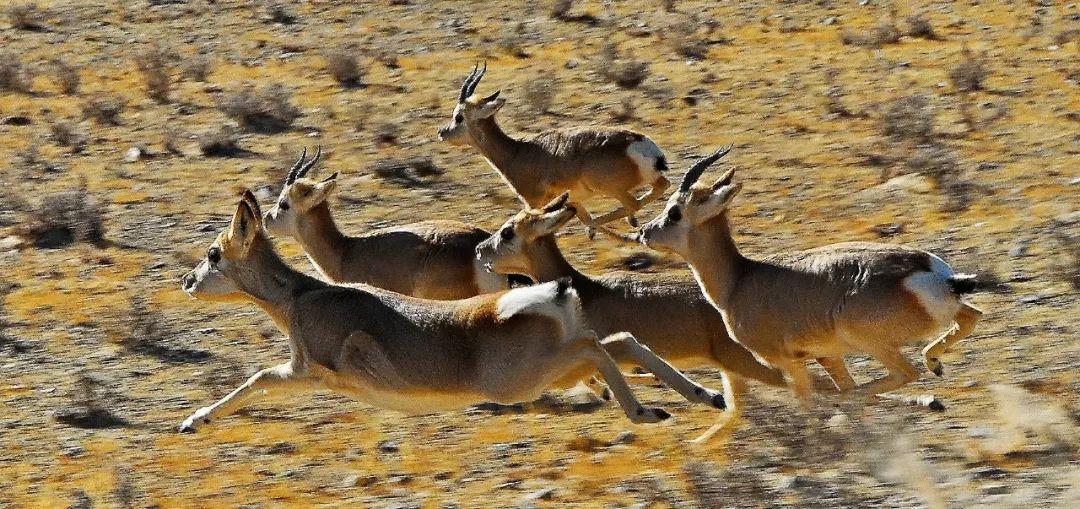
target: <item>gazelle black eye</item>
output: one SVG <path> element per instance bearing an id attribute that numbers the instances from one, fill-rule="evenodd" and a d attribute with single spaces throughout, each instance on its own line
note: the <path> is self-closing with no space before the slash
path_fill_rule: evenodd
<path id="1" fill-rule="evenodd" d="M 212 264 L 216 264 L 220 261 L 221 257 L 221 252 L 219 248 L 215 247 L 211 247 L 207 252 L 207 257 L 208 261 Z"/>
<path id="2" fill-rule="evenodd" d="M 464 118 L 462 114 L 457 114 L 455 117 L 455 122 L 457 122 L 459 123 L 464 121 Z"/>
<path id="3" fill-rule="evenodd" d="M 667 215 L 669 220 L 673 222 L 678 222 L 682 217 L 681 212 L 678 207 L 673 207 L 669 209 Z"/>
<path id="4" fill-rule="evenodd" d="M 502 239 L 508 241 L 514 238 L 514 230 L 510 227 L 505 227 L 500 231 L 500 235 Z"/>
<path id="5" fill-rule="evenodd" d="M 282 201 L 278 203 L 278 208 L 283 211 L 285 211 L 289 210 L 290 206 L 288 202 L 286 201 Z"/>

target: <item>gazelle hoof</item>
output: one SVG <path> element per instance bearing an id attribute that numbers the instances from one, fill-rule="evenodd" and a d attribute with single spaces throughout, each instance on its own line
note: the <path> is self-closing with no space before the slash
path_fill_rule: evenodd
<path id="1" fill-rule="evenodd" d="M 181 424 L 178 430 L 179 433 L 195 433 L 196 429 L 193 423 L 186 421 Z"/>
<path id="2" fill-rule="evenodd" d="M 597 232 L 596 228 L 590 226 L 586 228 L 586 233 L 587 237 L 591 242 L 591 240 L 595 240 L 596 232 Z"/>
<path id="3" fill-rule="evenodd" d="M 639 225 L 638 221 L 635 216 L 632 215 L 627 217 L 627 223 L 632 227 L 637 228 Z"/>
<path id="4" fill-rule="evenodd" d="M 717 394 L 712 398 L 711 403 L 713 407 L 722 410 L 726 410 L 726 402 L 724 398 L 723 394 Z"/>
<path id="5" fill-rule="evenodd" d="M 630 419 L 636 423 L 656 423 L 667 419 L 671 417 L 671 414 L 661 408 L 651 408 L 639 407 L 635 416 Z"/>
<path id="6" fill-rule="evenodd" d="M 938 359 L 934 358 L 926 358 L 926 365 L 929 371 L 938 376 L 943 376 L 943 365 Z"/>
<path id="7" fill-rule="evenodd" d="M 945 410 L 945 406 L 940 401 L 935 398 L 926 406 L 931 410 L 941 412 Z"/>

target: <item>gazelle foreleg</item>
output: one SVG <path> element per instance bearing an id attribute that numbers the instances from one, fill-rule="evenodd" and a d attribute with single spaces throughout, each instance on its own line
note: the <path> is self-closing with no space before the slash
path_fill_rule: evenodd
<path id="1" fill-rule="evenodd" d="M 723 374 L 724 392 L 724 397 L 727 407 L 722 421 L 716 424 L 690 442 L 697 444 L 703 443 L 709 440 L 716 434 L 723 431 L 732 429 L 739 419 L 741 415 L 742 403 L 742 396 L 746 390 L 746 382 L 743 378 L 725 371 Z"/>
<path id="2" fill-rule="evenodd" d="M 966 303 L 961 302 L 961 307 L 955 316 L 957 327 L 953 330 L 928 344 L 922 351 L 926 366 L 931 372 L 938 376 L 942 376 L 943 370 L 940 358 L 952 345 L 970 335 L 983 313 L 982 311 Z"/>
<path id="3" fill-rule="evenodd" d="M 600 342 L 606 351 L 614 357 L 624 361 L 631 361 L 646 369 L 685 398 L 691 402 L 709 405 L 719 409 L 725 408 L 723 394 L 717 391 L 703 387 L 687 377 L 667 362 L 655 354 L 646 346 L 637 341 L 630 333 L 622 332 L 607 337 Z"/>
<path id="4" fill-rule="evenodd" d="M 854 389 L 856 385 L 847 368 L 843 357 L 823 357 L 816 359 L 816 362 L 823 367 L 835 385 L 836 389 L 843 393 L 848 392 Z"/>
<path id="5" fill-rule="evenodd" d="M 277 394 L 291 392 L 313 385 L 314 380 L 302 373 L 296 373 L 291 362 L 261 370 L 249 378 L 245 383 L 211 406 L 200 408 L 183 422 L 180 427 L 179 432 L 194 432 L 196 428 L 204 424 L 209 424 L 212 420 L 230 415 L 243 406 L 255 399 L 271 392 Z"/>
<path id="6" fill-rule="evenodd" d="M 631 421 L 637 423 L 646 423 L 657 422 L 669 418 L 671 414 L 660 408 L 646 408 L 637 400 L 615 362 L 595 336 L 580 339 L 589 343 L 584 345 L 586 358 L 601 374 L 614 395 L 620 406 Z"/>

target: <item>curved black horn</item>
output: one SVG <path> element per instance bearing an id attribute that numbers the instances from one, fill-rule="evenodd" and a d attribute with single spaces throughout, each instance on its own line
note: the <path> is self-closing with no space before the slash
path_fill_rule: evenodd
<path id="1" fill-rule="evenodd" d="M 465 95 L 466 98 L 472 95 L 480 81 L 485 74 L 487 69 L 486 61 L 483 62 L 483 66 L 477 73 L 471 82 L 468 87 L 467 93 Z"/>
<path id="2" fill-rule="evenodd" d="M 291 168 L 288 173 L 285 181 L 285 185 L 290 185 L 295 181 L 297 177 L 297 173 L 303 164 L 306 157 L 306 146 L 298 159 Z"/>
<path id="3" fill-rule="evenodd" d="M 698 161 L 688 170 L 679 186 L 679 193 L 687 192 L 700 177 L 707 168 L 729 152 L 733 147 L 733 143 L 719 149 L 712 154 Z"/>
<path id="4" fill-rule="evenodd" d="M 321 155 L 321 146 L 318 146 L 315 154 L 312 159 L 305 163 L 302 166 L 297 173 L 296 178 L 300 178 L 305 177 L 310 170 L 317 164 L 320 159 Z"/>
<path id="5" fill-rule="evenodd" d="M 459 95 L 459 103 L 463 103 L 469 95 L 469 88 L 471 83 L 479 69 L 479 64 L 477 63 L 474 68 L 467 77 L 464 81 L 461 87 Z"/>

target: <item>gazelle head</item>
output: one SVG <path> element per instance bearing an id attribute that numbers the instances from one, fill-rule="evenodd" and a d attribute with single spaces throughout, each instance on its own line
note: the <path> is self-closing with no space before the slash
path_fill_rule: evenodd
<path id="1" fill-rule="evenodd" d="M 317 206 L 323 203 L 336 187 L 338 173 L 336 172 L 319 182 L 306 178 L 307 173 L 318 163 L 321 155 L 321 146 L 312 159 L 306 160 L 306 148 L 288 173 L 283 188 L 275 204 L 265 215 L 263 220 L 267 231 L 274 235 L 295 235 L 298 228 L 299 220 Z"/>
<path id="2" fill-rule="evenodd" d="M 478 121 L 492 117 L 505 103 L 505 99 L 499 98 L 500 91 L 495 92 L 489 96 L 480 98 L 473 95 L 479 82 L 486 72 L 486 61 L 482 69 L 477 65 L 463 83 L 459 93 L 459 97 L 450 122 L 439 129 L 439 139 L 453 145 L 475 145 L 482 137 L 474 127 Z"/>
<path id="3" fill-rule="evenodd" d="M 531 259 L 526 252 L 527 247 L 536 239 L 556 232 L 577 214 L 575 208 L 567 204 L 569 193 L 565 193 L 550 202 L 541 209 L 521 211 L 511 218 L 493 235 L 479 244 L 476 249 L 477 259 L 490 271 L 502 274 L 534 274 L 535 270 L 531 265 Z"/>
<path id="4" fill-rule="evenodd" d="M 258 259 L 256 245 L 266 240 L 262 230 L 260 210 L 257 200 L 250 191 L 245 191 L 228 228 L 220 233 L 207 250 L 205 256 L 195 267 L 182 278 L 182 289 L 192 297 L 203 300 L 220 301 L 231 301 L 242 300 L 246 293 L 242 288 L 246 282 L 259 276 Z"/>
<path id="5" fill-rule="evenodd" d="M 696 182 L 707 168 L 729 152 L 733 146 L 729 145 L 696 162 L 687 172 L 678 189 L 669 199 L 665 208 L 660 214 L 642 227 L 639 237 L 642 243 L 651 248 L 674 253 L 685 257 L 693 244 L 692 237 L 704 225 L 715 219 L 723 217 L 732 199 L 741 189 L 742 183 L 732 183 L 735 169 L 728 170 L 710 186 L 695 186 Z"/>

